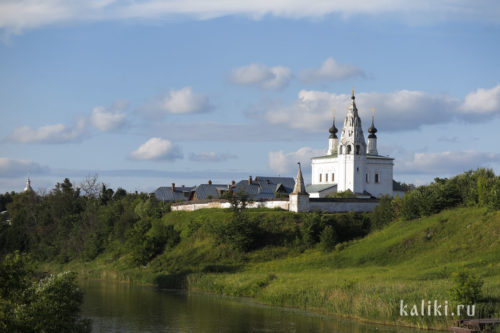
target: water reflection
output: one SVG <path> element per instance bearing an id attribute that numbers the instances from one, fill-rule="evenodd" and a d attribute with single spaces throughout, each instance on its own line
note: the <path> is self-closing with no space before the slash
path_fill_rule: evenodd
<path id="1" fill-rule="evenodd" d="M 83 315 L 93 320 L 93 332 L 204 332 L 208 333 L 241 332 L 354 332 L 358 333 L 373 332 L 419 332 L 415 330 L 381 326 L 368 325 L 346 320 L 305 313 L 297 310 L 271 307 L 255 304 L 247 300 L 208 295 L 167 291 L 159 291 L 149 287 L 134 286 L 112 282 L 96 281 L 82 281 L 81 286 L 85 293 L 85 301 L 81 311 Z"/>

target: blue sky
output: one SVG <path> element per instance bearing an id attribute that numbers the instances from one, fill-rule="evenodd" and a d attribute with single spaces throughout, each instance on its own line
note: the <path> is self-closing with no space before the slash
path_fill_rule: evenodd
<path id="1" fill-rule="evenodd" d="M 117 1 L 1 0 L 0 6 L 0 192 L 23 190 L 25 177 L 30 174 L 35 189 L 49 189 L 67 176 L 77 185 L 88 175 L 98 174 L 101 181 L 114 188 L 147 191 L 172 183 L 190 185 L 212 181 L 222 183 L 258 175 L 295 176 L 296 161 L 304 162 L 306 179 L 310 178 L 309 159 L 327 151 L 332 107 L 336 108 L 337 127 L 341 129 L 352 85 L 366 132 L 370 120 L 369 111 L 374 106 L 380 154 L 395 157 L 395 179 L 410 183 L 424 184 L 436 177 L 448 177 L 472 168 L 487 167 L 500 171 L 499 131 L 500 127 L 500 4 L 495 1 L 373 1 L 360 3 L 349 1 L 196 1 Z"/>

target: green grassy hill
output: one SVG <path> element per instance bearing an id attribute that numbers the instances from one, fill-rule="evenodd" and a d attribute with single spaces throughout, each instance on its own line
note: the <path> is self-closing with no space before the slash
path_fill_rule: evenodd
<path id="1" fill-rule="evenodd" d="M 172 212 L 162 217 L 162 223 L 173 226 L 181 234 L 180 243 L 156 257 L 146 266 L 132 269 L 126 255 L 118 255 L 110 250 L 89 263 L 71 263 L 69 267 L 96 276 L 131 280 L 168 287 L 185 287 L 191 290 L 229 295 L 254 297 L 257 301 L 274 305 L 295 307 L 330 314 L 342 315 L 364 320 L 429 328 L 447 328 L 455 318 L 430 316 L 400 317 L 399 304 L 402 299 L 407 304 L 420 304 L 421 300 L 437 300 L 441 303 L 450 299 L 448 292 L 452 284 L 452 274 L 465 269 L 484 279 L 483 293 L 485 302 L 489 302 L 489 315 L 493 310 L 498 317 L 500 312 L 500 212 L 479 208 L 458 208 L 420 219 L 394 222 L 382 230 L 371 233 L 363 238 L 338 244 L 332 252 L 325 253 L 314 247 L 306 249 L 295 243 L 292 236 L 304 219 L 303 215 L 280 211 L 249 211 L 250 218 L 259 220 L 271 235 L 273 229 L 291 237 L 279 241 L 284 245 L 267 246 L 248 252 L 236 251 L 215 239 L 211 230 L 225 227 L 232 214 L 227 210 L 204 210 L 193 212 Z M 484 310 L 484 304 L 479 304 L 479 308 Z"/>

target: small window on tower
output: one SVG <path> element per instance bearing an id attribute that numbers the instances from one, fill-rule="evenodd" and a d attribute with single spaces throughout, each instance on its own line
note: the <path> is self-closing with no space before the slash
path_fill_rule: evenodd
<path id="1" fill-rule="evenodd" d="M 379 173 L 375 174 L 375 183 L 379 183 L 379 174 L 377 174 Z"/>
<path id="2" fill-rule="evenodd" d="M 319 182 L 322 182 L 322 174 L 319 174 Z"/>
<path id="3" fill-rule="evenodd" d="M 360 146 L 358 145 L 356 145 L 356 154 L 359 155 L 360 153 Z"/>
<path id="4" fill-rule="evenodd" d="M 339 154 L 342 154 L 343 148 L 343 146 L 340 146 Z"/>
<path id="5" fill-rule="evenodd" d="M 326 172 L 325 177 L 325 182 L 328 182 L 328 175 Z"/>
<path id="6" fill-rule="evenodd" d="M 352 149 L 350 145 L 348 145 L 347 148 L 347 154 L 351 154 L 351 149 Z"/>
<path id="7" fill-rule="evenodd" d="M 333 172 L 331 178 L 332 182 L 336 181 L 335 180 L 334 174 Z"/>
<path id="8" fill-rule="evenodd" d="M 369 177 L 367 173 L 366 176 L 366 183 L 369 183 Z"/>

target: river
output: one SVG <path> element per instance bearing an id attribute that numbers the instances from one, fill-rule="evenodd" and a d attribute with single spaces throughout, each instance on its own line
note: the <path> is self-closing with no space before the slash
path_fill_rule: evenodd
<path id="1" fill-rule="evenodd" d="M 420 332 L 416 330 L 397 328 L 389 326 L 369 325 L 350 320 L 341 319 L 313 314 L 293 309 L 274 307 L 257 304 L 248 299 L 227 297 L 177 291 L 166 291 L 144 286 L 137 286 L 123 283 L 87 280 L 81 281 L 80 285 L 85 294 L 82 315 L 93 320 L 93 332 L 184 332 L 205 333 L 272 332 L 330 332 L 347 332 L 351 333 L 380 332 L 388 333 L 403 332 L 407 333 Z"/>

